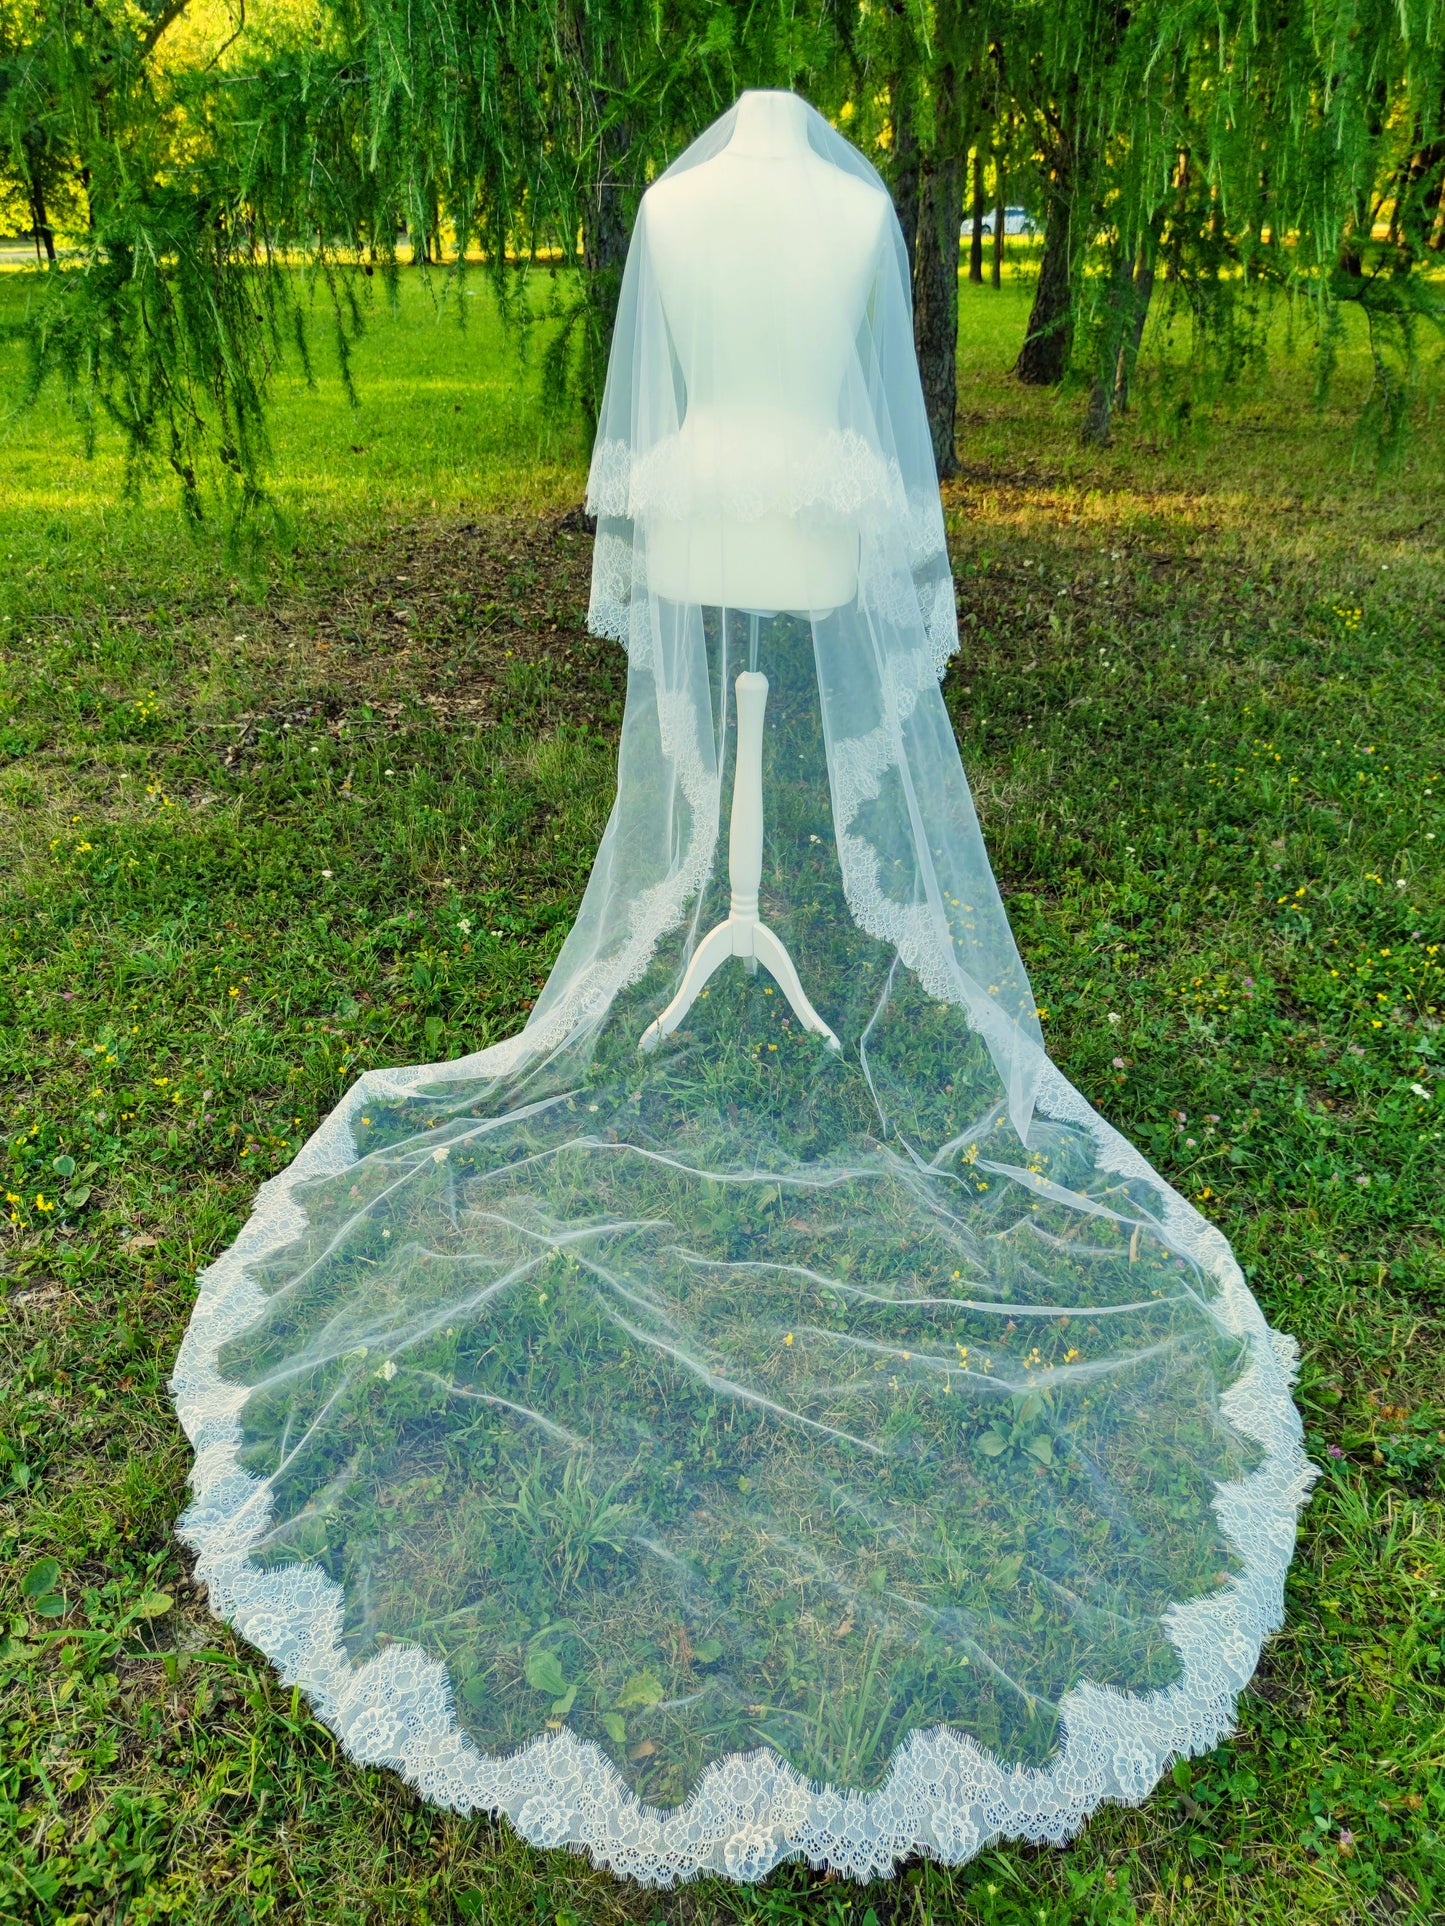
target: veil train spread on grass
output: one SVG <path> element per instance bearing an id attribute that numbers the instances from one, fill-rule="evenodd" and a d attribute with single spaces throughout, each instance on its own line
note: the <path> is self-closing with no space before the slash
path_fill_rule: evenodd
<path id="1" fill-rule="evenodd" d="M 171 1387 L 197 1455 L 182 1532 L 219 1613 L 299 1686 L 354 1759 L 392 1767 L 440 1805 L 505 1812 L 520 1833 L 659 1884 L 709 1869 L 753 1879 L 793 1854 L 863 1877 L 921 1850 L 955 1863 L 998 1836 L 1065 1841 L 1101 1801 L 1144 1798 L 1170 1760 L 1217 1744 L 1272 1628 L 1310 1474 L 1289 1392 L 1293 1345 L 1269 1330 L 1223 1238 L 1100 1118 L 1049 1062 L 937 684 L 958 637 L 941 510 L 912 344 L 905 253 L 886 193 L 865 160 L 792 96 L 746 96 L 648 191 L 631 245 L 589 492 L 598 521 L 591 621 L 630 657 L 616 801 L 575 925 L 523 1032 L 471 1058 L 365 1075 L 258 1202 L 243 1236 L 207 1271 Z"/>

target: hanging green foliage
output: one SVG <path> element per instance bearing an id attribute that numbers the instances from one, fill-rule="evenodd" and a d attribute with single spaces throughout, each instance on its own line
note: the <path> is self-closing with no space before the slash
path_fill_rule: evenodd
<path id="1" fill-rule="evenodd" d="M 1441 194 L 1445 187 L 1445 10 L 1433 0 L 1357 0 L 1329 12 L 1292 0 L 1274 9 L 1168 0 L 1130 8 L 1107 0 L 1076 0 L 1067 7 L 1017 11 L 1026 30 L 1010 51 L 1010 86 L 1041 126 L 1050 244 L 1067 265 L 1049 306 L 1036 315 L 1030 337 L 1063 336 L 1063 351 L 1042 378 L 1057 379 L 1069 370 L 1090 385 L 1089 426 L 1105 435 L 1112 406 L 1126 398 L 1144 317 L 1158 288 L 1191 329 L 1192 349 L 1178 401 L 1187 409 L 1192 389 L 1234 379 L 1261 355 L 1279 297 L 1308 307 L 1323 383 L 1328 381 L 1343 306 L 1354 302 L 1366 317 L 1377 362 L 1371 415 L 1388 442 L 1404 424 L 1423 320 L 1440 321 L 1440 298 L 1423 269 L 1442 238 Z"/>
<path id="2" fill-rule="evenodd" d="M 252 0 L 225 23 L 190 21 L 184 0 L 0 0 L 0 219 L 35 236 L 38 259 L 52 262 L 27 321 L 32 396 L 57 383 L 87 435 L 102 416 L 122 429 L 133 470 L 168 465 L 190 515 L 221 499 L 243 520 L 265 500 L 267 394 L 284 360 L 310 373 L 319 331 L 342 371 L 374 299 L 407 264 L 460 276 L 480 256 L 508 315 L 526 317 L 528 274 L 559 271 L 548 367 L 559 403 L 595 407 L 632 215 L 646 183 L 746 85 L 800 86 L 878 161 L 893 188 L 915 263 L 916 321 L 941 468 L 951 466 L 957 241 L 967 181 L 1007 177 L 1046 229 L 1036 300 L 1017 368 L 1024 380 L 1077 382 L 1087 393 L 1085 430 L 1102 439 L 1129 396 L 1149 314 L 1188 328 L 1189 356 L 1153 381 L 1176 420 L 1260 363 L 1280 301 L 1308 315 L 1325 388 L 1343 315 L 1352 305 L 1367 319 L 1377 375 L 1368 418 L 1387 445 L 1405 428 L 1424 328 L 1437 324 L 1445 223 L 1445 0 L 1345 0 L 1329 13 L 1300 0 L 1263 11 L 1243 0 L 990 0 L 968 9 L 957 0 L 834 0 L 808 13 L 736 0 L 406 0 Z"/>

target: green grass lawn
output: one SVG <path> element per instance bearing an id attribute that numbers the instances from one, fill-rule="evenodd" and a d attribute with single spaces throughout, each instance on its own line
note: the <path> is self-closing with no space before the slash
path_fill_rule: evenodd
<path id="1" fill-rule="evenodd" d="M 1285 1631 L 1268 1649 L 1232 1742 L 1177 1772 L 1139 1811 L 1107 1810 L 1067 1852 L 1001 1848 L 952 1873 L 922 1864 L 866 1891 L 791 1867 L 752 1891 L 707 1882 L 659 1896 L 522 1845 L 502 1826 L 430 1812 L 388 1775 L 356 1769 L 263 1662 L 210 1619 L 171 1533 L 189 1459 L 163 1389 L 202 1266 L 235 1236 L 259 1181 L 282 1166 L 362 1067 L 462 1053 L 519 1027 L 574 912 L 609 803 L 623 688 L 621 651 L 583 633 L 590 542 L 578 521 L 586 445 L 542 407 L 536 348 L 521 367 L 478 282 L 465 331 L 408 275 L 399 315 L 380 310 L 356 358 L 359 410 L 329 381 L 284 384 L 276 424 L 277 492 L 290 540 L 240 569 L 218 533 L 184 534 L 163 484 L 125 503 L 114 447 L 85 464 L 59 406 L 0 420 L 0 1011 L 8 1223 L 0 1295 L 0 1921 L 110 1921 L 850 1922 L 1427 1921 L 1445 1908 L 1445 1268 L 1442 1264 L 1445 758 L 1445 458 L 1426 418 L 1405 466 L 1376 480 L 1351 428 L 1367 366 L 1357 343 L 1329 409 L 1316 415 L 1304 365 L 1181 442 L 1146 408 L 1101 452 L 1078 445 L 1076 406 L 1009 381 L 1030 289 L 963 289 L 960 479 L 946 490 L 964 646 L 945 687 L 1001 884 L 1065 1073 L 1229 1234 L 1270 1321 L 1301 1339 L 1308 1448 L 1325 1471 L 1305 1516 Z M 0 275 L 0 320 L 24 304 L 28 276 Z M 0 346 L 0 396 L 19 382 L 19 351 Z"/>

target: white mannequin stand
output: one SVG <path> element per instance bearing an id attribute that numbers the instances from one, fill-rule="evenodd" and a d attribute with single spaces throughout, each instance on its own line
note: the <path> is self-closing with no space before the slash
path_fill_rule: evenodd
<path id="1" fill-rule="evenodd" d="M 779 985 L 806 1030 L 822 1036 L 830 1049 L 840 1050 L 839 1039 L 809 1001 L 785 945 L 758 916 L 763 847 L 762 732 L 768 685 L 766 676 L 749 669 L 737 677 L 737 756 L 729 842 L 730 904 L 728 917 L 710 930 L 695 949 L 677 995 L 639 1040 L 646 1051 L 678 1027 L 710 978 L 728 957 L 740 957 L 751 974 L 761 961 Z"/>
<path id="2" fill-rule="evenodd" d="M 649 566 L 658 593 L 674 601 L 750 613 L 753 643 L 749 668 L 737 678 L 737 760 L 729 840 L 730 914 L 698 943 L 677 995 L 640 1039 L 646 1050 L 680 1025 L 701 990 L 727 957 L 738 956 L 750 972 L 763 962 L 804 1026 L 838 1050 L 838 1038 L 808 999 L 786 947 L 757 915 L 763 851 L 762 734 L 768 683 L 756 663 L 757 623 L 761 613 L 817 614 L 849 601 L 857 591 L 857 532 L 838 521 L 829 527 L 782 511 L 740 521 L 725 508 L 729 481 L 789 477 L 800 454 L 836 428 L 838 398 L 884 231 L 881 197 L 821 160 L 810 147 L 804 104 L 791 93 L 751 92 L 742 95 L 729 145 L 712 159 L 651 188 L 643 203 L 663 304 L 686 386 L 687 410 L 678 438 L 695 480 L 695 500 L 719 502 L 683 518 L 657 514 L 648 526 Z"/>

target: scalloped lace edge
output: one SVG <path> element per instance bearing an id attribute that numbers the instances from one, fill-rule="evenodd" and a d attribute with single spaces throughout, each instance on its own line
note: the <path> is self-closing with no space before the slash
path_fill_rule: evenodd
<path id="1" fill-rule="evenodd" d="M 897 630 L 902 639 L 920 635 L 930 656 L 934 679 L 941 681 L 960 646 L 954 585 L 941 532 L 936 546 L 921 549 L 911 570 L 905 572 L 886 543 L 870 542 L 861 552 L 857 599 L 860 610 Z M 639 555 L 634 535 L 600 527 L 594 537 L 587 624 L 591 634 L 620 642 L 634 667 L 649 668 L 652 662 L 652 594 L 647 577 L 645 551 Z"/>
<path id="2" fill-rule="evenodd" d="M 1210 1271 L 1221 1288 L 1213 1309 L 1223 1328 L 1247 1341 L 1250 1363 L 1220 1399 L 1224 1415 L 1265 1450 L 1262 1463 L 1244 1479 L 1217 1484 L 1213 1510 L 1244 1569 L 1208 1595 L 1169 1607 L 1162 1621 L 1182 1669 L 1174 1685 L 1144 1694 L 1081 1682 L 1060 1700 L 1060 1745 L 1045 1767 L 1006 1766 L 948 1727 L 914 1731 L 896 1750 L 886 1781 L 871 1793 L 813 1785 L 770 1750 L 730 1755 L 706 1769 L 683 1807 L 670 1812 L 642 1804 L 601 1749 L 563 1729 L 502 1757 L 482 1754 L 459 1728 L 445 1667 L 420 1647 L 397 1644 L 356 1665 L 343 1648 L 343 1588 L 312 1565 L 263 1570 L 250 1562 L 271 1521 L 269 1488 L 238 1465 L 245 1390 L 219 1373 L 220 1349 L 254 1322 L 266 1303 L 248 1268 L 295 1237 L 306 1221 L 293 1186 L 356 1160 L 352 1121 L 362 1103 L 435 1081 L 503 1071 L 534 1041 L 525 1033 L 452 1064 L 364 1074 L 287 1169 L 261 1186 L 251 1218 L 235 1244 L 205 1272 L 169 1388 L 193 1448 L 192 1501 L 177 1527 L 213 1610 L 273 1663 L 285 1683 L 299 1687 L 354 1761 L 392 1768 L 429 1801 L 460 1812 L 503 1812 L 523 1838 L 540 1847 L 568 1846 L 643 1884 L 664 1885 L 708 1871 L 757 1881 L 784 1859 L 800 1857 L 864 1881 L 918 1851 L 957 1864 L 999 1838 L 1065 1844 L 1103 1802 L 1142 1802 L 1174 1758 L 1208 1751 L 1233 1730 L 1236 1697 L 1252 1676 L 1263 1641 L 1284 1622 L 1283 1591 L 1300 1508 L 1317 1473 L 1303 1453 L 1300 1420 L 1289 1395 L 1298 1347 L 1268 1327 L 1221 1232 L 1188 1205 L 1044 1058 L 1037 1106 L 1050 1117 L 1090 1128 L 1101 1167 L 1156 1189 L 1164 1232 Z"/>
<path id="3" fill-rule="evenodd" d="M 936 487 L 909 494 L 899 461 L 852 428 L 824 431 L 791 446 L 785 438 L 754 440 L 731 455 L 690 444 L 685 431 L 673 431 L 640 450 L 624 439 L 599 439 L 594 447 L 584 505 L 591 515 L 636 521 L 687 520 L 699 515 L 719 515 L 744 522 L 816 512 L 849 523 L 872 522 L 903 539 L 905 551 L 917 564 L 944 551 L 944 521 Z"/>

